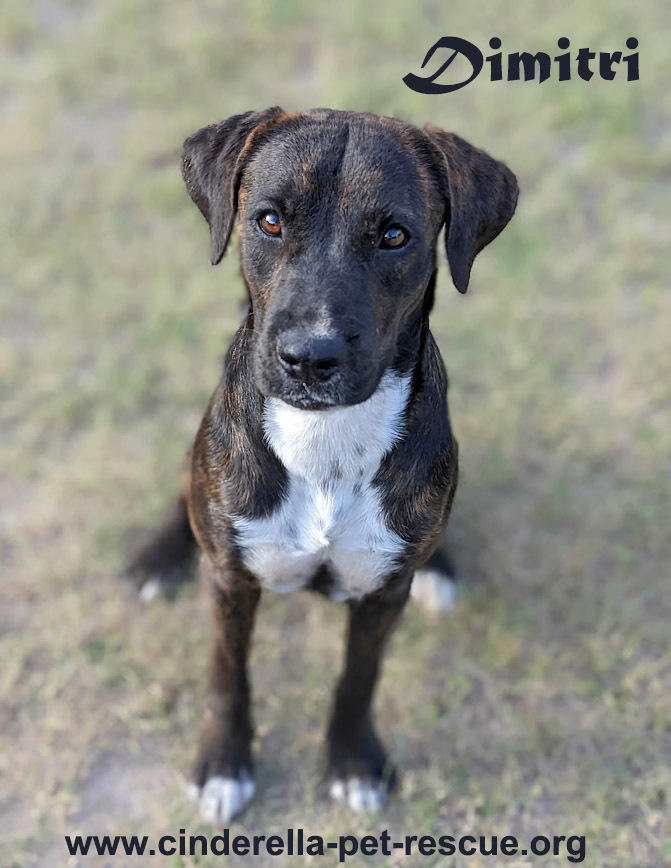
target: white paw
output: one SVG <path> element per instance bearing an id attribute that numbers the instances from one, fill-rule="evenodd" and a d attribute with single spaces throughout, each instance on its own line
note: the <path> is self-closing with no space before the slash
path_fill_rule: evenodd
<path id="1" fill-rule="evenodd" d="M 386 791 L 381 784 L 366 779 L 356 778 L 350 778 L 346 780 L 339 779 L 332 782 L 330 789 L 330 796 L 339 803 L 356 813 L 381 811 L 386 801 Z"/>
<path id="2" fill-rule="evenodd" d="M 163 583 L 159 577 L 153 577 L 144 582 L 139 591 L 139 598 L 143 603 L 147 604 L 162 595 L 163 590 Z"/>
<path id="3" fill-rule="evenodd" d="M 210 778 L 202 789 L 198 788 L 195 784 L 190 784 L 188 788 L 188 794 L 191 801 L 196 805 L 203 820 L 212 824 L 226 824 L 239 814 L 253 797 L 255 792 L 255 782 L 249 775 L 243 774 L 237 778 L 215 777 Z"/>
<path id="4" fill-rule="evenodd" d="M 441 615 L 450 612 L 454 606 L 456 598 L 456 589 L 455 582 L 443 573 L 436 570 L 426 569 L 416 571 L 411 588 L 411 595 L 424 611 L 431 614 Z"/>

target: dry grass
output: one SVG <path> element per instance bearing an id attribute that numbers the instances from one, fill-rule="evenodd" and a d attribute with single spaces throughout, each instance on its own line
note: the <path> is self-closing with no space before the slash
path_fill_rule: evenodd
<path id="1" fill-rule="evenodd" d="M 265 599 L 253 656 L 261 794 L 239 827 L 268 833 L 295 824 L 332 834 L 386 827 L 398 833 L 585 834 L 590 867 L 671 865 L 671 642 L 668 454 L 671 447 L 668 272 L 671 126 L 662 111 L 669 87 L 662 1 L 544 4 L 495 0 L 454 8 L 438 3 L 309 4 L 103 0 L 97 3 L 41 1 L 0 10 L 3 71 L 0 86 L 0 297 L 2 428 L 0 671 L 0 865 L 66 865 L 63 832 L 170 832 L 197 824 L 181 792 L 181 773 L 190 763 L 202 695 L 208 628 L 206 610 L 192 587 L 175 602 L 142 609 L 116 577 L 132 538 L 151 525 L 169 498 L 237 317 L 240 289 L 233 256 L 218 270 L 208 268 L 206 229 L 183 191 L 173 156 L 186 133 L 238 110 L 280 102 L 289 108 L 321 104 L 378 111 L 445 125 L 507 160 L 520 176 L 523 193 L 518 214 L 504 236 L 477 262 L 471 294 L 458 298 L 443 267 L 434 324 L 452 376 L 451 405 L 464 468 L 451 531 L 467 586 L 454 617 L 433 625 L 411 610 L 395 639 L 379 695 L 380 725 L 404 771 L 403 790 L 383 821 L 351 819 L 326 803 L 317 790 L 322 731 L 341 654 L 342 612 L 316 599 Z M 493 84 L 481 79 L 450 97 L 419 97 L 400 83 L 439 35 L 450 32 L 485 45 L 498 34 L 506 50 L 552 48 L 562 34 L 594 49 L 619 50 L 631 34 L 641 41 L 641 83 Z M 499 860 L 472 858 L 468 865 L 497 865 Z"/>

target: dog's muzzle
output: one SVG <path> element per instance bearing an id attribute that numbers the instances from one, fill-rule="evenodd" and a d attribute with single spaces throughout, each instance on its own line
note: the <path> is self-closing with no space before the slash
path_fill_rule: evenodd
<path id="1" fill-rule="evenodd" d="M 313 335 L 308 329 L 294 328 L 282 333 L 277 339 L 276 350 L 280 368 L 294 381 L 308 386 L 327 382 L 335 377 L 344 361 L 347 347 L 345 339 L 338 333 L 327 335 Z"/>

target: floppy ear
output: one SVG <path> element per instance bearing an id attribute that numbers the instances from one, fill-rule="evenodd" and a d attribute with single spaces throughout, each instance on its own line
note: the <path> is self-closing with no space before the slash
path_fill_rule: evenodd
<path id="1" fill-rule="evenodd" d="M 231 233 L 237 207 L 237 190 L 243 162 L 249 152 L 252 140 L 256 135 L 269 128 L 285 112 L 277 106 L 261 112 L 251 111 L 231 117 L 217 124 L 204 127 L 185 140 L 182 157 L 182 174 L 188 193 L 210 225 L 211 259 L 213 265 L 219 264 L 223 256 Z"/>
<path id="2" fill-rule="evenodd" d="M 454 134 L 445 132 L 432 125 L 426 125 L 423 129 L 440 153 L 439 169 L 447 206 L 445 235 L 447 256 L 454 284 L 460 293 L 465 293 L 468 286 L 471 268 L 476 255 L 504 229 L 512 217 L 517 203 L 518 193 L 517 179 L 508 167 Z"/>

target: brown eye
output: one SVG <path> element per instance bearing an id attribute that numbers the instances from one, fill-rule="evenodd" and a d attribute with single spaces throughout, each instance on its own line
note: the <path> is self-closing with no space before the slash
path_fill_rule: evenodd
<path id="1" fill-rule="evenodd" d="M 408 241 L 408 234 L 399 226 L 393 226 L 385 231 L 379 246 L 383 249 L 393 249 L 402 247 Z"/>
<path id="2" fill-rule="evenodd" d="M 273 237 L 277 237 L 281 235 L 281 222 L 277 212 L 269 211 L 263 214 L 259 219 L 258 223 L 263 232 L 268 235 Z"/>

